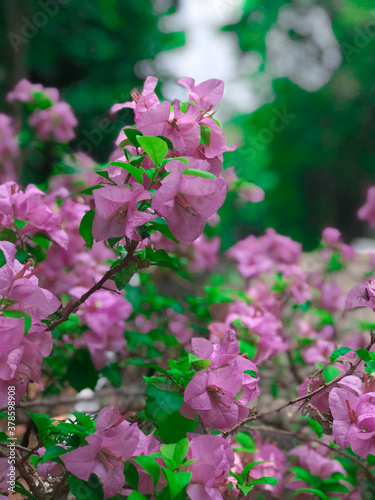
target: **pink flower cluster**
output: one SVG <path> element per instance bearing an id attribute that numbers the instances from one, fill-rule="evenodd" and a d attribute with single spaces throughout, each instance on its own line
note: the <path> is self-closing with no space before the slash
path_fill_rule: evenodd
<path id="1" fill-rule="evenodd" d="M 60 98 L 59 91 L 54 88 L 45 88 L 40 84 L 33 84 L 23 78 L 7 96 L 8 102 L 15 102 L 30 103 L 34 105 L 36 109 L 29 115 L 29 123 L 31 127 L 36 133 L 39 139 L 43 141 L 54 140 L 61 143 L 66 143 L 70 141 L 75 137 L 74 128 L 78 123 L 71 107 L 64 101 L 59 100 Z"/>
<path id="2" fill-rule="evenodd" d="M 337 383 L 337 387 L 332 389 L 329 396 L 329 405 L 333 418 L 333 424 L 332 428 L 334 439 L 341 449 L 345 449 L 350 445 L 353 451 L 362 458 L 366 459 L 369 454 L 375 455 L 375 388 L 373 382 L 368 383 L 366 376 L 364 384 L 359 377 L 353 376 L 347 376 Z"/>
<path id="3" fill-rule="evenodd" d="M 50 354 L 52 347 L 51 333 L 45 331 L 45 327 L 40 322 L 56 311 L 60 303 L 52 293 L 40 287 L 29 261 L 23 265 L 15 258 L 16 248 L 11 242 L 0 242 L 0 249 L 5 257 L 6 262 L 0 269 L 0 311 L 1 319 L 0 323 L 1 335 L 0 356 L 1 360 L 0 379 L 0 406 L 7 405 L 8 386 L 15 386 L 16 400 L 19 401 L 26 393 L 27 385 L 31 380 L 41 384 L 41 366 L 42 358 Z M 32 321 L 25 336 L 26 319 L 22 317 L 12 317 L 13 311 L 21 311 L 30 316 Z"/>
<path id="4" fill-rule="evenodd" d="M 234 453 L 228 441 L 219 436 L 209 435 L 189 434 L 188 432 L 187 436 L 189 440 L 189 450 L 186 457 L 187 460 L 196 459 L 192 464 L 188 466 L 185 470 L 191 472 L 192 476 L 187 489 L 187 494 L 191 500 L 219 500 L 223 498 L 220 492 L 220 490 L 226 482 L 230 471 L 234 463 Z"/>
<path id="5" fill-rule="evenodd" d="M 277 234 L 274 229 L 269 228 L 264 236 L 260 238 L 251 235 L 245 239 L 238 242 L 227 251 L 227 255 L 237 261 L 239 273 L 245 278 L 251 278 L 270 271 L 272 268 L 280 266 L 288 266 L 297 265 L 300 259 L 302 250 L 301 244 L 294 241 L 291 238 Z"/>
<path id="6" fill-rule="evenodd" d="M 120 413 L 118 408 L 105 407 L 99 411 L 96 421 L 96 432 L 86 437 L 87 445 L 76 449 L 65 454 L 61 457 L 66 469 L 82 480 L 87 481 L 91 474 L 96 474 L 102 482 L 105 499 L 116 495 L 124 486 L 125 481 L 124 470 L 124 462 L 140 455 L 149 455 L 159 450 L 159 444 L 152 434 L 146 435 L 141 432 L 136 424 L 130 424 Z M 152 480 L 138 465 L 140 474 L 139 491 L 144 494 L 153 493 Z"/>
<path id="7" fill-rule="evenodd" d="M 13 229 L 17 234 L 18 243 L 21 244 L 26 240 L 33 237 L 37 233 L 42 232 L 49 236 L 54 242 L 63 247 L 67 247 L 68 237 L 65 231 L 61 229 L 61 217 L 58 211 L 49 206 L 43 192 L 39 190 L 36 186 L 29 184 L 24 192 L 15 182 L 8 182 L 0 186 L 0 227 L 5 227 Z M 17 225 L 17 220 L 23 222 L 28 222 L 25 224 Z"/>
<path id="8" fill-rule="evenodd" d="M 38 264 L 37 269 L 41 277 L 41 281 L 43 285 L 58 296 L 62 294 L 69 294 L 73 287 L 84 287 L 89 288 L 104 275 L 109 268 L 106 262 L 115 259 L 115 253 L 102 242 L 95 242 L 91 249 L 87 249 L 84 240 L 79 234 L 79 228 L 82 218 L 89 209 L 88 205 L 81 203 L 70 197 L 67 197 L 65 192 L 62 192 L 64 199 L 59 208 L 59 216 L 61 219 L 61 225 L 67 236 L 67 246 L 51 246 L 48 251 L 46 259 L 42 262 Z M 54 192 L 48 197 L 53 198 Z"/>
<path id="9" fill-rule="evenodd" d="M 214 322 L 209 325 L 209 329 L 211 333 L 210 340 L 217 341 L 222 338 L 228 329 L 237 327 L 236 322 L 240 321 L 241 327 L 250 330 L 243 338 L 254 345 L 254 351 L 256 345 L 256 353 L 253 361 L 258 364 L 276 355 L 280 352 L 287 350 L 289 346 L 289 342 L 285 338 L 277 317 L 265 308 L 255 307 L 239 300 L 238 302 L 231 302 L 227 307 L 221 308 L 220 313 L 222 321 Z"/>
<path id="10" fill-rule="evenodd" d="M 4 175 L 2 175 L 2 180 L 10 180 L 14 178 L 14 159 L 19 156 L 20 152 L 17 136 L 10 117 L 0 112 L 0 165 L 4 170 Z"/>
<path id="11" fill-rule="evenodd" d="M 217 80 L 210 80 L 197 86 L 189 79 L 184 79 L 179 82 L 188 87 L 190 91 L 190 99 L 194 99 L 194 103 L 189 103 L 183 109 L 179 102 L 160 102 L 154 91 L 157 81 L 155 77 L 147 77 L 142 94 L 132 92 L 133 102 L 116 105 L 112 108 L 113 113 L 124 107 L 133 108 L 135 115 L 135 127 L 145 136 L 163 136 L 172 143 L 173 151 L 169 150 L 167 155 L 170 160 L 158 172 L 163 176 L 153 182 L 144 171 L 142 185 L 124 170 L 119 167 L 110 166 L 108 170 L 112 185 L 93 191 L 96 210 L 93 227 L 94 238 L 99 241 L 113 237 L 126 236 L 131 239 L 140 241 L 140 237 L 135 229 L 159 216 L 166 220 L 173 235 L 182 243 L 190 244 L 200 236 L 208 219 L 215 214 L 224 201 L 226 194 L 226 182 L 220 175 L 222 171 L 223 152 L 228 151 L 223 133 L 210 112 L 220 99 L 223 92 L 223 84 Z M 141 149 L 128 144 L 124 147 L 133 157 L 142 153 Z M 146 157 L 142 162 L 142 167 L 145 171 L 154 167 L 150 158 Z M 112 159 L 125 162 L 121 152 L 112 154 Z M 117 141 L 118 146 L 127 140 L 123 130 Z M 212 174 L 205 177 L 194 175 L 194 169 Z M 185 161 L 188 161 L 189 174 L 183 173 L 187 168 Z M 179 156 L 185 156 L 184 162 L 179 160 Z M 157 189 L 153 195 L 149 189 Z M 131 188 L 127 183 L 130 179 L 132 183 Z M 206 137 L 203 141 L 202 134 Z"/>
<path id="12" fill-rule="evenodd" d="M 99 370 L 105 366 L 108 360 L 106 351 L 119 352 L 123 349 L 125 343 L 124 334 L 125 327 L 124 322 L 132 314 L 132 306 L 124 297 L 108 290 L 98 290 L 91 295 L 84 303 L 81 308 L 77 313 L 90 330 L 83 334 L 83 339 L 84 343 L 89 349 L 95 368 Z M 78 287 L 71 290 L 72 295 L 82 296 L 87 290 L 82 287 Z"/>
<path id="13" fill-rule="evenodd" d="M 185 417 L 194 419 L 196 411 L 206 426 L 223 430 L 230 428 L 248 415 L 249 411 L 246 405 L 260 394 L 258 383 L 258 372 L 254 363 L 239 354 L 239 345 L 234 332 L 229 330 L 219 344 L 213 344 L 204 338 L 192 338 L 192 351 L 199 359 L 210 360 L 209 368 L 198 371 L 186 387 L 184 395 L 184 405 L 180 411 Z"/>

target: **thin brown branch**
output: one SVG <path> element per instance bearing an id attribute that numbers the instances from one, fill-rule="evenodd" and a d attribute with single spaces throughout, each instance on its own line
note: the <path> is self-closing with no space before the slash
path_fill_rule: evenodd
<path id="1" fill-rule="evenodd" d="M 46 330 L 50 331 L 60 324 L 66 321 L 71 313 L 72 313 L 92 295 L 96 291 L 102 288 L 106 281 L 110 279 L 115 275 L 121 270 L 127 267 L 129 263 L 133 260 L 134 253 L 138 244 L 138 241 L 131 241 L 128 248 L 128 252 L 125 258 L 119 262 L 116 266 L 106 272 L 102 278 L 91 288 L 84 294 L 78 299 L 65 308 L 62 313 L 61 317 L 52 322 L 47 326 Z"/>
<path id="2" fill-rule="evenodd" d="M 290 402 L 285 403 L 274 410 L 257 413 L 246 418 L 241 421 L 229 430 L 222 433 L 222 437 L 226 438 L 227 437 L 237 431 L 247 423 L 254 421 L 263 417 L 268 414 L 282 411 L 284 409 L 289 406 L 293 405 L 299 402 L 311 399 L 315 395 L 336 384 L 345 377 L 354 373 L 356 369 L 362 361 L 360 357 L 348 370 L 331 381 L 324 384 L 313 391 L 304 395 L 289 401 Z M 375 333 L 371 331 L 371 339 L 369 344 L 366 348 L 367 352 L 375 343 Z"/>

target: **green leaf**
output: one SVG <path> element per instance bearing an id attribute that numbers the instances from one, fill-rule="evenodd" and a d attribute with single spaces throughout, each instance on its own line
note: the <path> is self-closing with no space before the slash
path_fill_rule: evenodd
<path id="1" fill-rule="evenodd" d="M 182 463 L 189 449 L 189 442 L 187 438 L 182 438 L 178 443 L 174 444 L 168 444 L 160 446 L 160 451 L 163 457 L 173 461 L 176 465 L 176 467 Z"/>
<path id="2" fill-rule="evenodd" d="M 142 467 L 152 478 L 153 479 L 154 487 L 156 487 L 160 477 L 160 466 L 157 461 L 153 458 L 148 456 L 137 456 L 139 457 L 134 457 L 132 460 Z"/>
<path id="3" fill-rule="evenodd" d="M 248 486 L 250 486 L 258 484 L 268 484 L 273 486 L 277 486 L 276 485 L 278 481 L 276 478 L 270 477 L 265 477 L 267 476 L 260 478 L 252 481 L 248 483 Z"/>
<path id="4" fill-rule="evenodd" d="M 28 221 L 26 221 L 20 220 L 16 218 L 14 218 L 14 223 L 17 228 L 22 229 L 28 224 Z"/>
<path id="5" fill-rule="evenodd" d="M 127 160 L 130 164 L 136 166 L 142 163 L 145 158 L 145 156 L 140 156 L 138 155 L 134 156 L 130 153 L 128 149 L 123 149 L 124 153 Z"/>
<path id="6" fill-rule="evenodd" d="M 70 450 L 67 450 L 60 446 L 55 445 L 51 445 L 48 449 L 47 448 L 41 460 L 42 465 L 43 464 L 48 461 L 55 461 L 55 459 L 68 452 Z"/>
<path id="7" fill-rule="evenodd" d="M 137 148 L 142 147 L 139 141 L 139 137 L 144 135 L 143 134 L 143 133 L 136 129 L 132 128 L 124 128 L 123 130 L 125 135 L 132 145 L 133 145 Z"/>
<path id="8" fill-rule="evenodd" d="M 340 348 L 333 351 L 331 356 L 330 357 L 330 361 L 334 362 L 340 357 L 351 351 L 352 351 L 352 349 L 344 346 Z"/>
<path id="9" fill-rule="evenodd" d="M 305 488 L 303 489 L 297 490 L 292 493 L 292 495 L 294 495 L 298 493 L 301 493 L 306 492 L 311 493 L 319 497 L 320 499 L 325 500 L 331 500 L 329 497 L 322 492 L 316 489 Z"/>
<path id="10" fill-rule="evenodd" d="M 295 467 L 291 467 L 289 470 L 294 473 L 297 477 L 292 479 L 294 480 L 299 479 L 304 481 L 309 484 L 313 485 L 317 485 L 317 483 L 321 484 L 321 480 L 302 467 L 297 466 Z"/>
<path id="11" fill-rule="evenodd" d="M 99 479 L 95 474 L 91 474 L 87 482 L 82 480 L 71 474 L 68 478 L 68 485 L 69 483 L 71 493 L 75 496 L 77 500 L 104 500 L 104 495 L 101 483 Z"/>
<path id="12" fill-rule="evenodd" d="M 86 388 L 95 389 L 96 384 L 98 380 L 98 375 L 92 362 L 90 355 L 88 351 L 84 349 L 81 349 L 76 352 L 74 357 L 69 364 L 67 370 L 67 379 L 70 384 L 75 390 L 80 391 Z"/>
<path id="13" fill-rule="evenodd" d="M 96 174 L 101 176 L 113 184 L 115 184 L 115 182 L 110 179 L 109 174 L 107 170 L 103 170 L 99 171 L 95 171 Z"/>
<path id="14" fill-rule="evenodd" d="M 18 250 L 15 255 L 15 258 L 22 264 L 24 264 L 28 258 L 28 252 L 25 250 Z M 2 267 L 1 263 L 0 261 L 0 267 Z M 1 257 L 0 260 L 1 261 Z"/>
<path id="15" fill-rule="evenodd" d="M 191 353 L 188 354 L 188 359 L 191 364 L 195 364 L 193 365 L 199 370 L 203 369 L 207 369 L 211 364 L 211 361 L 207 359 L 201 359 Z"/>
<path id="16" fill-rule="evenodd" d="M 340 371 L 338 367 L 334 366 L 328 366 L 324 368 L 322 372 L 325 382 L 328 383 L 335 379 L 339 374 L 340 376 Z"/>
<path id="17" fill-rule="evenodd" d="M 250 471 L 252 469 L 257 465 L 258 465 L 265 462 L 263 461 L 254 461 L 246 466 L 243 470 L 241 474 L 241 478 L 242 477 L 244 481 L 246 477 Z"/>
<path id="18" fill-rule="evenodd" d="M 172 500 L 176 498 L 186 487 L 189 483 L 192 476 L 192 472 L 172 472 L 164 467 L 162 467 L 163 474 L 167 480 L 170 493 L 170 499 Z"/>
<path id="19" fill-rule="evenodd" d="M 252 370 L 246 370 L 242 373 L 251 375 L 251 377 L 256 378 L 258 377 L 256 372 Z"/>
<path id="20" fill-rule="evenodd" d="M 76 194 L 92 195 L 93 191 L 105 187 L 102 185 L 95 185 L 93 186 L 88 188 L 78 192 L 79 193 L 72 193 L 71 197 L 72 196 L 74 196 Z"/>
<path id="21" fill-rule="evenodd" d="M 209 172 L 197 169 L 186 169 L 182 170 L 182 173 L 186 175 L 191 175 L 204 178 L 211 178 L 216 179 L 217 177 L 213 174 Z"/>
<path id="22" fill-rule="evenodd" d="M 80 236 L 84 239 L 85 242 L 87 247 L 90 248 L 92 247 L 94 239 L 92 233 L 92 227 L 95 214 L 95 211 L 91 209 L 87 212 L 86 213 L 83 217 L 80 224 L 79 231 Z"/>
<path id="23" fill-rule="evenodd" d="M 147 136 L 142 136 L 137 138 L 140 145 L 145 152 L 151 159 L 155 166 L 158 166 L 163 159 L 164 159 L 168 152 L 168 146 L 164 140 L 157 137 Z"/>
<path id="24" fill-rule="evenodd" d="M 32 322 L 30 315 L 23 311 L 15 310 L 3 310 L 3 315 L 10 318 L 22 318 L 24 319 L 24 323 L 25 333 L 31 328 Z"/>
<path id="25" fill-rule="evenodd" d="M 8 228 L 3 228 L 0 232 L 0 241 L 8 241 L 14 243 L 16 243 L 15 242 L 17 238 L 17 234 L 12 229 Z"/>
<path id="26" fill-rule="evenodd" d="M 146 258 L 150 260 L 154 264 L 158 266 L 163 267 L 169 268 L 175 270 L 180 270 L 179 262 L 177 258 L 169 256 L 166 251 L 162 249 L 155 251 L 150 248 L 151 247 L 146 247 Z"/>
<path id="27" fill-rule="evenodd" d="M 324 483 L 321 487 L 321 489 L 325 492 L 323 493 L 330 492 L 335 492 L 346 493 L 350 493 L 349 489 L 344 485 L 337 482 L 335 483 L 328 483 L 328 484 L 324 482 Z"/>
<path id="28" fill-rule="evenodd" d="M 44 437 L 49 435 L 51 430 L 52 430 L 56 427 L 53 425 L 54 419 L 52 419 L 46 414 L 42 414 L 32 413 L 32 412 L 28 414 L 35 424 L 38 430 L 39 436 Z"/>
<path id="29" fill-rule="evenodd" d="M 323 428 L 320 423 L 313 419 L 307 416 L 302 416 L 303 419 L 307 420 L 311 428 L 318 436 L 320 439 L 323 435 Z"/>
<path id="30" fill-rule="evenodd" d="M 369 352 L 365 349 L 361 348 L 363 349 L 360 349 L 356 350 L 357 355 L 363 360 L 366 361 L 366 362 L 371 360 L 371 358 Z"/>
<path id="31" fill-rule="evenodd" d="M 205 145 L 210 146 L 211 134 L 211 130 L 209 126 L 205 125 L 200 125 L 201 134 L 201 138 L 200 142 Z"/>
<path id="32" fill-rule="evenodd" d="M 130 485 L 129 486 L 135 490 L 138 490 L 139 480 L 139 474 L 137 469 L 134 464 L 126 460 L 124 470 L 126 482 Z"/>
<path id="33" fill-rule="evenodd" d="M 127 266 L 116 273 L 115 278 L 115 283 L 118 290 L 121 290 L 125 288 L 136 271 L 137 267 L 137 263 L 133 261 L 132 260 Z"/>
<path id="34" fill-rule="evenodd" d="M 48 250 L 49 246 L 50 246 L 51 240 L 46 234 L 39 232 L 30 240 L 32 241 L 38 245 L 40 247 L 46 250 Z"/>
<path id="35" fill-rule="evenodd" d="M 6 260 L 4 252 L 0 249 L 0 268 L 1 268 L 6 264 Z"/>
<path id="36" fill-rule="evenodd" d="M 110 165 L 118 166 L 119 167 L 125 170 L 134 177 L 139 184 L 143 184 L 143 177 L 141 171 L 141 170 L 134 166 L 124 162 L 116 161 L 115 162 L 111 162 Z"/>
<path id="37" fill-rule="evenodd" d="M 37 500 L 37 499 L 32 493 L 25 489 L 23 485 L 17 481 L 16 480 L 15 487 L 15 492 L 23 495 L 32 500 Z"/>
<path id="38" fill-rule="evenodd" d="M 239 432 L 235 437 L 235 440 L 241 445 L 243 449 L 249 452 L 255 452 L 256 450 L 256 446 L 253 438 L 249 435 L 243 432 Z"/>
<path id="39" fill-rule="evenodd" d="M 175 443 L 185 437 L 187 432 L 193 432 L 197 424 L 196 420 L 191 420 L 186 418 L 179 413 L 179 410 L 183 404 L 184 394 L 179 392 L 172 392 L 160 389 L 154 386 L 150 386 L 146 391 L 147 396 L 145 411 L 146 417 L 155 422 L 158 428 L 158 431 L 162 441 L 166 444 Z"/>
<path id="40" fill-rule="evenodd" d="M 167 222 L 162 219 L 159 218 L 155 220 L 157 221 L 152 221 L 151 223 L 147 224 L 147 228 L 150 228 L 154 230 L 159 231 L 162 235 L 171 240 L 177 243 L 178 243 L 178 240 L 174 237 L 169 228 Z"/>
<path id="41" fill-rule="evenodd" d="M 255 487 L 251 485 L 250 486 L 248 485 L 244 486 L 246 485 L 237 484 L 237 488 L 242 492 L 243 492 L 245 496 Z"/>
<path id="42" fill-rule="evenodd" d="M 175 157 L 171 158 L 166 158 L 161 161 L 160 166 L 163 166 L 168 163 L 172 161 L 178 161 L 182 162 L 187 166 L 189 165 L 188 161 L 186 158 L 182 157 Z"/>
<path id="43" fill-rule="evenodd" d="M 95 430 L 95 421 L 93 420 L 88 416 L 82 413 L 77 412 L 73 412 L 72 414 L 80 424 L 84 427 L 86 431 L 91 432 Z"/>
<path id="44" fill-rule="evenodd" d="M 132 491 L 128 497 L 127 500 L 148 500 L 147 497 L 146 497 L 140 493 L 136 491 Z"/>
<path id="45" fill-rule="evenodd" d="M 164 136 L 160 135 L 157 136 L 157 137 L 162 140 L 166 143 L 169 150 L 173 152 L 174 151 L 174 147 L 172 141 L 168 138 Z"/>
<path id="46" fill-rule="evenodd" d="M 112 365 L 108 365 L 101 369 L 101 371 L 102 375 L 108 379 L 114 387 L 121 387 L 122 379 L 118 369 L 117 369 Z"/>

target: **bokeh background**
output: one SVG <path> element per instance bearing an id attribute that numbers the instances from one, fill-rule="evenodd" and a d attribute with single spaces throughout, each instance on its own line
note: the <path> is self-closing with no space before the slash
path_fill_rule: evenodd
<path id="1" fill-rule="evenodd" d="M 368 235 L 366 226 L 357 219 L 356 212 L 364 201 L 367 188 L 375 183 L 375 5 L 369 0 L 174 0 L 0 0 L 0 98 L 2 111 L 13 112 L 5 100 L 5 94 L 22 78 L 60 88 L 63 97 L 74 109 L 80 123 L 73 147 L 90 154 L 99 162 L 105 162 L 112 148 L 113 141 L 122 125 L 132 123 L 131 112 L 126 110 L 110 126 L 103 129 L 100 122 L 114 103 L 127 101 L 133 87 L 140 87 L 148 73 L 159 77 L 159 91 L 168 99 L 187 97 L 186 90 L 175 83 L 178 78 L 189 75 L 199 82 L 209 78 L 219 78 L 225 80 L 226 90 L 218 118 L 224 125 L 230 143 L 239 142 L 237 151 L 225 155 L 225 167 L 234 166 L 239 176 L 262 187 L 267 192 L 263 202 L 238 206 L 232 194 L 221 211 L 221 233 L 224 249 L 250 233 L 259 234 L 269 226 L 302 242 L 306 251 L 316 247 L 322 229 L 328 225 L 339 228 L 348 242 L 358 237 Z"/>

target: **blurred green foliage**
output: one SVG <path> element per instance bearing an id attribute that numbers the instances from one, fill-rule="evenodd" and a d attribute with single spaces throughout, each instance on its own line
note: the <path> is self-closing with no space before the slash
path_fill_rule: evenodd
<path id="1" fill-rule="evenodd" d="M 258 205 L 247 205 L 235 212 L 223 209 L 221 214 L 225 221 L 227 246 L 250 232 L 257 232 L 271 226 L 278 231 L 304 243 L 305 249 L 311 249 L 317 244 L 321 230 L 328 225 L 338 227 L 349 240 L 364 233 L 367 224 L 357 220 L 357 210 L 364 202 L 367 188 L 375 182 L 374 154 L 375 150 L 375 95 L 374 74 L 375 52 L 375 5 L 369 0 L 360 0 L 288 2 L 277 0 L 247 0 L 242 18 L 237 24 L 224 27 L 225 31 L 232 31 L 237 35 L 240 48 L 244 54 L 257 50 L 261 57 L 260 73 L 265 70 L 268 60 L 266 37 L 277 21 L 280 8 L 290 5 L 298 12 L 305 12 L 315 5 L 322 6 L 330 16 L 333 30 L 343 55 L 342 63 L 328 83 L 315 92 L 308 92 L 286 78 L 273 79 L 274 99 L 251 114 L 239 116 L 233 120 L 233 125 L 242 129 L 244 141 L 236 152 L 227 157 L 228 166 L 234 164 L 238 174 L 266 189 L 266 199 Z M 264 131 L 264 140 L 259 140 L 260 130 L 269 129 L 275 114 L 287 112 L 288 117 L 282 130 L 271 134 Z M 310 37 L 297 29 L 288 33 L 292 40 L 304 43 Z"/>
<path id="2" fill-rule="evenodd" d="M 117 120 L 114 126 L 103 127 L 100 122 L 114 103 L 128 101 L 130 92 L 134 87 L 142 87 L 143 82 L 135 75 L 134 68 L 137 62 L 154 58 L 159 51 L 184 45 L 184 33 L 162 33 L 158 28 L 159 18 L 174 11 L 174 1 L 158 2 L 166 7 L 157 11 L 153 0 L 0 0 L 0 44 L 4 49 L 0 64 L 0 100 L 4 101 L 5 93 L 21 79 L 25 77 L 36 83 L 59 88 L 64 99 L 73 107 L 79 121 L 76 141 L 72 145 L 94 156 L 98 161 L 105 161 L 113 146 L 113 141 L 122 125 Z M 131 123 L 133 119 L 130 112 L 124 111 L 119 118 L 125 123 Z"/>
<path id="3" fill-rule="evenodd" d="M 265 104 L 251 114 L 238 115 L 227 125 L 243 139 L 237 152 L 226 154 L 226 166 L 234 165 L 239 176 L 264 188 L 266 192 L 266 199 L 258 204 L 237 205 L 235 195 L 231 194 L 221 212 L 222 224 L 217 229 L 222 235 L 224 249 L 251 232 L 258 234 L 269 226 L 302 242 L 306 250 L 315 247 L 321 231 L 327 225 L 339 227 L 347 240 L 367 233 L 366 225 L 357 220 L 356 212 L 364 201 L 367 188 L 375 182 L 375 167 L 373 163 L 375 122 L 375 87 L 374 83 L 375 11 L 372 0 L 294 0 L 244 0 L 243 14 L 238 23 L 222 28 L 235 34 L 244 59 L 250 54 L 256 54 L 260 62 L 258 70 L 248 74 L 249 83 Z M 113 140 L 122 124 L 132 123 L 132 112 L 123 110 L 111 125 L 103 126 L 102 121 L 114 103 L 128 100 L 130 91 L 142 85 L 134 70 L 139 61 L 154 59 L 159 52 L 181 46 L 185 41 L 184 32 L 164 33 L 159 30 L 159 20 L 179 7 L 177 0 L 6 0 L 0 0 L 0 43 L 3 48 L 0 64 L 0 98 L 3 110 L 5 93 L 22 77 L 60 89 L 64 98 L 73 106 L 80 123 L 76 141 L 71 145 L 93 155 L 99 161 L 105 161 L 112 148 Z M 281 11 L 289 6 L 298 13 L 304 13 L 316 6 L 324 7 L 332 23 L 332 28 L 342 54 L 342 62 L 329 81 L 316 91 L 306 91 L 288 78 L 277 78 L 269 72 L 269 50 L 267 41 L 271 30 L 276 26 Z M 311 35 L 300 26 L 286 32 L 290 40 L 302 45 L 311 40 Z M 280 113 L 287 122 L 276 132 L 270 132 L 270 125 Z M 53 10 L 46 14 L 46 5 Z M 56 13 L 50 5 L 57 5 Z M 43 14 L 48 20 L 43 24 Z"/>

